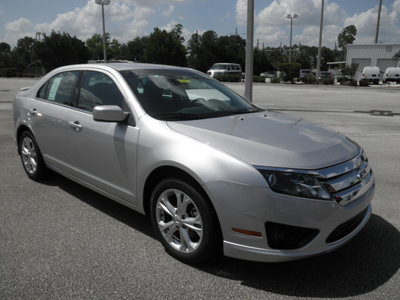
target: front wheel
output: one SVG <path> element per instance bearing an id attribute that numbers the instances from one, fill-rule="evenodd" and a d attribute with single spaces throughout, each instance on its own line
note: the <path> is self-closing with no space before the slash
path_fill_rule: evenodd
<path id="1" fill-rule="evenodd" d="M 158 238 L 164 246 L 167 252 L 174 257 L 186 263 L 199 263 L 207 260 L 218 253 L 220 248 L 220 230 L 217 218 L 214 210 L 209 202 L 197 190 L 187 183 L 177 179 L 167 179 L 160 182 L 155 188 L 152 194 L 151 201 L 151 220 L 155 231 Z"/>
<path id="2" fill-rule="evenodd" d="M 30 179 L 37 181 L 38 180 L 43 179 L 47 172 L 47 169 L 42 157 L 41 153 L 35 139 L 31 133 L 26 130 L 21 136 L 19 140 L 19 147 L 21 156 L 21 160 L 24 170 Z"/>

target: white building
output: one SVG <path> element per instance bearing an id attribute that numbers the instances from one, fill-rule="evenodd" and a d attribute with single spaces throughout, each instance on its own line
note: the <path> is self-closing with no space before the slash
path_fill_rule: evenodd
<path id="1" fill-rule="evenodd" d="M 355 78 L 356 80 L 360 80 L 363 68 L 367 66 L 378 66 L 382 73 L 389 67 L 394 67 L 398 66 L 398 62 L 392 58 L 396 53 L 400 51 L 400 44 L 347 44 L 346 64 L 350 65 L 353 63 L 358 63 L 359 65 Z"/>

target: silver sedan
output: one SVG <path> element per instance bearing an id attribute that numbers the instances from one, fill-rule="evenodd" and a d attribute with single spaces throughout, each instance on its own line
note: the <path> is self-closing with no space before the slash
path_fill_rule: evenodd
<path id="1" fill-rule="evenodd" d="M 185 263 L 200 263 L 222 253 L 228 256 L 248 260 L 272 262 L 298 259 L 334 250 L 354 237 L 365 225 L 371 214 L 371 202 L 374 193 L 375 179 L 364 151 L 355 142 L 340 134 L 283 114 L 263 110 L 248 102 L 211 77 L 190 69 L 156 65 L 117 63 L 66 66 L 52 71 L 32 87 L 21 89 L 13 102 L 14 136 L 25 172 L 32 180 L 43 181 L 51 170 L 63 175 L 134 210 L 150 216 L 156 234 L 168 253 Z"/>

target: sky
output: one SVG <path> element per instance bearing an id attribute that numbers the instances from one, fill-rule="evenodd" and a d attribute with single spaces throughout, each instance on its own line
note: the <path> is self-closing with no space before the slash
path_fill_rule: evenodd
<path id="1" fill-rule="evenodd" d="M 247 0 L 111 0 L 111 4 L 105 7 L 105 17 L 106 31 L 110 33 L 112 39 L 117 39 L 121 44 L 135 38 L 151 34 L 155 27 L 169 31 L 177 24 L 183 25 L 183 36 L 187 42 L 195 31 L 201 34 L 209 30 L 215 31 L 219 36 L 237 34 L 246 39 Z M 6 42 L 12 47 L 16 46 L 18 39 L 25 37 L 40 38 L 36 33 L 49 34 L 53 31 L 65 32 L 84 41 L 97 33 L 102 33 L 102 17 L 101 6 L 90 0 L 0 0 L 0 42 Z M 290 45 L 290 20 L 286 18 L 287 14 L 297 14 L 298 18 L 293 20 L 293 43 L 311 46 L 318 46 L 322 0 L 255 0 L 254 42 L 260 47 L 275 47 L 281 45 Z M 338 34 L 348 25 L 355 25 L 358 31 L 354 43 L 361 44 L 373 43 L 375 38 L 379 0 L 325 0 L 323 36 L 322 44 L 334 50 Z M 383 0 L 378 41 L 382 43 L 400 43 L 400 0 Z"/>

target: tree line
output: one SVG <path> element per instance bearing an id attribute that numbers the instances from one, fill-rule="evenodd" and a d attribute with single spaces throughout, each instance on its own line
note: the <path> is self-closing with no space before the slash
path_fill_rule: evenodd
<path id="1" fill-rule="evenodd" d="M 244 71 L 245 65 L 245 51 L 246 41 L 239 35 L 218 36 L 215 31 L 207 31 L 201 34 L 195 32 L 189 39 L 185 47 L 182 32 L 182 25 L 178 24 L 170 31 L 162 30 L 157 28 L 148 36 L 139 37 L 122 44 L 115 39 L 111 39 L 109 34 L 106 34 L 106 51 L 108 60 L 125 60 L 146 63 L 154 63 L 190 67 L 205 72 L 216 62 L 228 62 L 239 63 Z M 96 34 L 84 41 L 67 33 L 63 33 L 52 31 L 49 35 L 45 35 L 39 40 L 27 36 L 18 40 L 17 45 L 12 49 L 8 43 L 0 42 L 0 76 L 27 76 L 39 73 L 44 74 L 60 66 L 79 63 L 86 63 L 90 60 L 103 60 L 103 40 L 101 34 Z M 289 47 L 285 45 L 280 47 L 254 47 L 254 74 L 258 75 L 263 72 L 279 70 L 281 64 L 288 63 Z M 340 50 L 322 47 L 321 64 L 321 70 L 327 70 L 327 62 L 343 59 L 346 43 L 352 43 L 355 38 L 356 30 L 353 24 L 349 31 L 345 28 L 339 36 Z M 317 63 L 318 48 L 314 46 L 299 45 L 292 45 L 292 62 L 300 65 L 301 69 L 311 69 L 316 67 Z"/>

